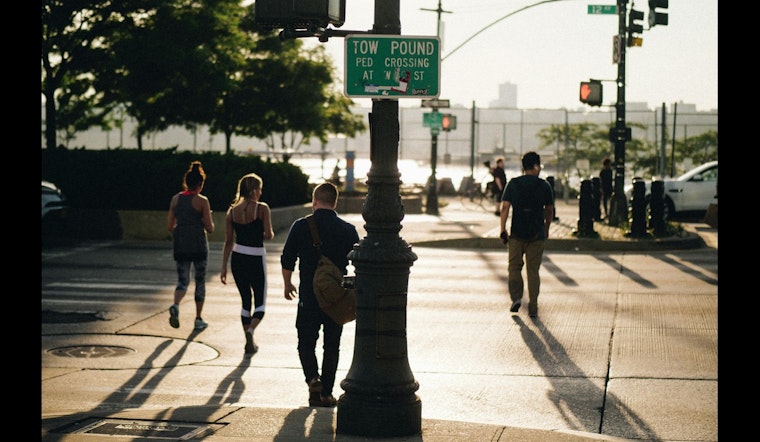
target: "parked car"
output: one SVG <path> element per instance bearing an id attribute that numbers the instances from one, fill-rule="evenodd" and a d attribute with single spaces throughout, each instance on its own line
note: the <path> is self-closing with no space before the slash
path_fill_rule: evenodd
<path id="1" fill-rule="evenodd" d="M 664 185 L 664 195 L 666 216 L 684 212 L 703 212 L 707 210 L 710 204 L 717 204 L 718 184 L 718 160 L 705 163 L 690 170 L 676 178 L 666 178 L 662 180 Z M 624 189 L 627 200 L 631 202 L 633 185 L 628 183 Z M 645 196 L 649 202 L 651 181 L 645 181 Z"/>
<path id="2" fill-rule="evenodd" d="M 62 234 L 65 230 L 70 212 L 70 205 L 64 193 L 54 183 L 43 180 L 41 182 L 41 219 L 43 235 L 48 234 Z"/>

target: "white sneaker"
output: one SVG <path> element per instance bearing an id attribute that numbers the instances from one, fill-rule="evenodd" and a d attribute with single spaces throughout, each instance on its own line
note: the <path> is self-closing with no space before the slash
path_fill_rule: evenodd
<path id="1" fill-rule="evenodd" d="M 201 330 L 207 328 L 208 324 L 208 323 L 199 318 L 200 319 L 196 319 L 194 325 L 195 330 Z"/>

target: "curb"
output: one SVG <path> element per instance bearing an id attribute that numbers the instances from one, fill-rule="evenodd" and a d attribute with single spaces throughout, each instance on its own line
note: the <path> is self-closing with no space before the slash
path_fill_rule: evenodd
<path id="1" fill-rule="evenodd" d="M 608 240 L 596 238 L 584 238 L 550 239 L 546 241 L 545 251 L 618 251 L 622 252 L 633 251 L 640 251 L 685 250 L 706 247 L 705 243 L 699 235 L 687 231 L 684 236 L 665 238 L 653 238 L 618 240 Z M 473 238 L 463 238 L 440 240 L 416 241 L 411 243 L 412 246 L 438 248 L 490 249 L 501 249 L 506 247 L 495 237 L 475 237 Z"/>

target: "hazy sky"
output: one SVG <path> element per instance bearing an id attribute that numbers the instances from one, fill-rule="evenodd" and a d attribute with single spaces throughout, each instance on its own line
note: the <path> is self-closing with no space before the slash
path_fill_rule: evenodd
<path id="1" fill-rule="evenodd" d="M 441 13 L 441 72 L 440 97 L 469 108 L 474 100 L 477 107 L 485 107 L 498 98 L 499 84 L 507 82 L 517 85 L 517 105 L 521 108 L 576 108 L 585 106 L 579 99 L 579 83 L 590 78 L 605 80 L 604 84 L 604 104 L 615 105 L 617 65 L 612 62 L 613 36 L 618 33 L 618 15 L 588 15 L 587 5 L 614 5 L 616 0 L 562 0 L 550 2 L 539 0 L 441 0 L 442 9 L 451 13 Z M 647 17 L 649 9 L 647 0 L 630 1 L 636 10 L 644 12 L 643 46 L 626 48 L 626 102 L 647 102 L 650 108 L 681 102 L 695 105 L 700 112 L 718 108 L 718 0 L 670 0 L 668 10 L 669 25 L 649 29 Z M 436 36 L 438 13 L 423 9 L 438 9 L 438 0 L 400 0 L 401 35 Z M 370 31 L 374 22 L 374 0 L 346 0 L 346 22 L 339 30 Z M 345 54 L 343 38 L 334 37 L 324 44 L 313 38 L 304 39 L 307 44 L 323 44 L 331 55 L 341 77 L 343 76 Z M 400 98 L 401 106 L 420 106 L 420 99 Z M 370 107 L 371 99 L 354 98 L 358 103 Z M 475 34 L 479 34 L 462 47 L 455 49 Z M 519 12 L 514 12 L 531 5 L 535 5 Z"/>

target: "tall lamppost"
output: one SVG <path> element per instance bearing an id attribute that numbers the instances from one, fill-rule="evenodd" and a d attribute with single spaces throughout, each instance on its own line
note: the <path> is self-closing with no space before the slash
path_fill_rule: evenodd
<path id="1" fill-rule="evenodd" d="M 398 99 L 372 98 L 372 111 L 369 116 L 371 165 L 367 181 L 368 191 L 362 210 L 367 235 L 350 252 L 349 257 L 355 267 L 357 295 L 357 315 L 353 359 L 346 377 L 340 384 L 344 392 L 339 399 L 337 407 L 337 432 L 368 437 L 397 437 L 421 434 L 421 401 L 416 392 L 419 388 L 409 365 L 406 333 L 408 280 L 411 266 L 417 257 L 399 234 L 404 213 L 400 192 L 400 174 L 398 170 L 398 156 L 400 128 Z M 375 22 L 372 33 L 400 35 L 399 0 L 375 0 Z"/>
<path id="2" fill-rule="evenodd" d="M 407 296 L 410 268 L 417 257 L 399 234 L 404 213 L 400 190 L 400 175 L 398 168 L 400 130 L 398 98 L 391 94 L 395 87 L 382 85 L 384 93 L 372 97 L 372 111 L 369 116 L 371 166 L 367 176 L 367 195 L 361 211 L 367 234 L 348 255 L 355 269 L 357 294 L 355 336 L 352 362 L 346 377 L 339 385 L 344 391 L 337 403 L 337 432 L 366 437 L 400 437 L 421 434 L 421 401 L 415 392 L 420 388 L 409 366 L 406 334 Z M 280 38 L 319 37 L 320 41 L 327 41 L 330 37 L 341 36 L 348 38 L 353 34 L 372 34 L 377 45 L 379 39 L 389 41 L 401 33 L 399 0 L 375 0 L 373 29 L 369 32 L 337 30 L 327 27 L 326 22 L 339 26 L 343 24 L 345 12 L 345 0 L 318 2 L 326 14 L 311 18 L 314 23 L 304 24 L 304 16 L 312 13 L 311 3 L 288 0 L 258 0 L 256 4 L 256 21 L 266 26 L 284 28 Z M 362 83 L 358 93 L 346 73 L 346 95 L 380 91 L 379 87 L 370 87 Z M 439 57 L 435 62 L 435 79 L 439 79 L 440 60 L 437 36 L 434 42 L 427 42 L 430 56 Z M 354 56 L 363 50 L 361 41 L 354 40 Z M 425 88 L 435 92 L 436 97 L 439 84 L 427 83 Z M 399 77 L 398 89 L 405 93 Z M 333 16 L 334 9 L 340 10 L 340 14 Z M 408 72 L 404 83 L 409 86 Z M 424 98 L 417 95 L 409 95 L 414 98 Z"/>

